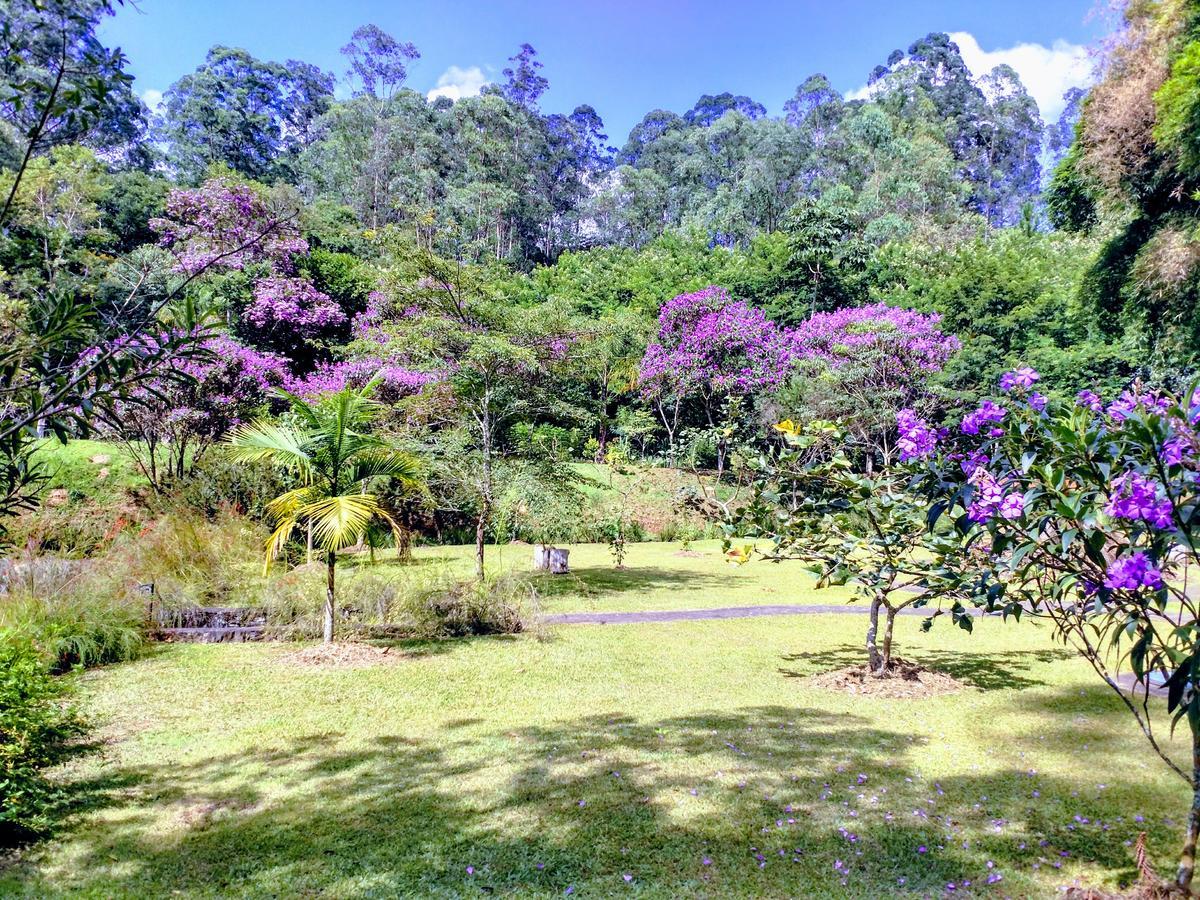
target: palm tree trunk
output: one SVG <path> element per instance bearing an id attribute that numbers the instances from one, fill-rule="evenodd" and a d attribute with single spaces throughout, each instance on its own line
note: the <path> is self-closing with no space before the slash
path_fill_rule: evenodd
<path id="1" fill-rule="evenodd" d="M 327 569 L 326 598 L 324 607 L 323 642 L 327 644 L 333 642 L 334 626 L 335 596 L 335 579 L 336 553 L 330 549 L 327 553 Z"/>

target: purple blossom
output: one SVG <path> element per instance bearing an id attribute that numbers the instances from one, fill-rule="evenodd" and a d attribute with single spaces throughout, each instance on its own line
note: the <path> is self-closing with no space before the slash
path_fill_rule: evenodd
<path id="1" fill-rule="evenodd" d="M 901 461 L 908 461 L 925 458 L 933 454 L 936 448 L 936 436 L 929 426 L 910 409 L 902 409 L 897 414 L 897 425 L 899 436 L 897 443 Z"/>
<path id="2" fill-rule="evenodd" d="M 1038 392 L 1034 391 L 1029 394 L 1027 398 L 1027 402 L 1031 409 L 1039 413 L 1045 410 L 1048 401 L 1046 397 Z"/>
<path id="3" fill-rule="evenodd" d="M 1022 495 L 1018 493 L 1008 493 L 1002 500 L 999 507 L 999 515 L 1005 519 L 1012 520 L 1020 518 L 1024 512 L 1024 499 Z"/>
<path id="4" fill-rule="evenodd" d="M 287 389 L 300 396 L 311 397 L 339 391 L 349 386 L 361 387 L 374 378 L 378 377 L 386 394 L 396 398 L 420 392 L 426 386 L 441 379 L 436 373 L 421 372 L 390 364 L 377 357 L 365 357 L 358 359 L 322 365 L 304 378 L 288 380 Z"/>
<path id="5" fill-rule="evenodd" d="M 961 345 L 957 338 L 940 331 L 940 316 L 877 303 L 868 306 L 843 309 L 835 312 L 816 314 L 796 328 L 793 335 L 798 355 L 805 358 L 820 358 L 836 366 L 863 356 L 868 350 L 884 350 L 891 361 L 889 375 L 911 381 L 913 370 L 932 374 L 940 370 Z"/>
<path id="6" fill-rule="evenodd" d="M 1075 400 L 1077 405 L 1097 413 L 1101 412 L 1103 408 L 1103 403 L 1099 395 L 1092 391 L 1085 389 L 1077 393 Z"/>
<path id="7" fill-rule="evenodd" d="M 684 397 L 698 390 L 721 394 L 743 394 L 779 387 L 790 373 L 794 357 L 789 335 L 759 311 L 731 298 L 725 289 L 711 286 L 698 292 L 680 295 L 665 303 L 659 314 L 659 335 L 647 348 L 641 364 L 639 379 L 644 394 L 653 397 Z"/>
<path id="8" fill-rule="evenodd" d="M 163 217 L 150 220 L 150 227 L 159 234 L 159 243 L 176 254 L 178 271 L 192 276 L 210 268 L 240 270 L 252 262 L 264 260 L 289 269 L 292 255 L 307 252 L 308 246 L 294 222 L 276 216 L 261 195 L 252 187 L 224 178 L 215 178 L 194 189 L 174 189 L 168 194 Z"/>
<path id="9" fill-rule="evenodd" d="M 1165 442 L 1162 449 L 1161 456 L 1162 462 L 1168 466 L 1174 466 L 1182 464 L 1186 453 L 1189 449 L 1187 441 L 1181 437 L 1175 437 Z"/>
<path id="10" fill-rule="evenodd" d="M 257 280 L 253 290 L 253 299 L 245 311 L 245 319 L 257 330 L 264 333 L 279 330 L 296 333 L 302 337 L 312 337 L 329 328 L 340 325 L 347 320 L 344 311 L 330 297 L 319 290 L 306 278 L 273 276 Z"/>
<path id="11" fill-rule="evenodd" d="M 1104 585 L 1113 590 L 1136 590 L 1142 587 L 1146 587 L 1156 590 L 1162 587 L 1161 571 L 1154 565 L 1145 553 L 1140 551 L 1117 560 L 1109 565 Z"/>
<path id="12" fill-rule="evenodd" d="M 979 408 L 965 416 L 960 427 L 963 434 L 978 435 L 983 427 L 989 423 L 999 423 L 1007 414 L 1007 410 L 999 406 L 989 399 L 983 401 Z M 996 436 L 997 429 L 988 429 L 989 436 Z"/>
<path id="13" fill-rule="evenodd" d="M 1131 470 L 1115 478 L 1110 490 L 1110 499 L 1105 510 L 1112 517 L 1138 521 L 1144 521 L 1161 530 L 1173 529 L 1173 509 L 1170 500 L 1164 496 L 1160 485 L 1153 479 Z"/>
<path id="14" fill-rule="evenodd" d="M 998 479 L 985 468 L 981 467 L 975 470 L 968 479 L 974 490 L 967 512 L 970 520 L 980 524 L 988 522 L 998 514 L 1007 519 L 1020 518 L 1024 511 L 1024 498 L 1019 492 L 1008 492 Z"/>
<path id="15" fill-rule="evenodd" d="M 1040 374 L 1030 367 L 1026 366 L 1003 374 L 998 382 L 1001 390 L 1007 393 L 1016 389 L 1029 390 L 1040 378 Z"/>
<path id="16" fill-rule="evenodd" d="M 1168 398 L 1156 392 L 1141 394 L 1127 389 L 1118 399 L 1108 406 L 1107 411 L 1108 416 L 1116 423 L 1120 423 L 1138 410 L 1160 414 L 1164 414 L 1170 409 L 1172 404 Z"/>

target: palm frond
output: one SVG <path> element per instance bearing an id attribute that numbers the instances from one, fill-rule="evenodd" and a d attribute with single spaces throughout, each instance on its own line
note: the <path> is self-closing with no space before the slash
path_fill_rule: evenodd
<path id="1" fill-rule="evenodd" d="M 418 490 L 424 482 L 423 468 L 417 458 L 405 452 L 384 447 L 373 448 L 357 453 L 351 464 L 349 474 L 351 482 L 359 482 L 377 477 L 388 477 L 397 479 L 406 490 Z"/>
<path id="2" fill-rule="evenodd" d="M 310 434 L 298 429 L 260 420 L 253 423 L 236 427 L 228 439 L 226 451 L 230 458 L 239 462 L 252 462 L 267 461 L 277 463 L 296 471 L 307 480 L 311 471 L 311 458 L 305 446 L 312 439 Z"/>
<path id="3" fill-rule="evenodd" d="M 288 491 L 269 501 L 265 508 L 272 520 L 278 522 L 288 518 L 296 518 L 299 509 L 317 500 L 322 496 L 318 488 L 311 486 L 303 486 L 298 488 Z"/>
<path id="4" fill-rule="evenodd" d="M 326 497 L 301 507 L 297 512 L 297 517 L 312 522 L 315 541 L 327 550 L 336 551 L 357 543 L 362 537 L 372 519 L 378 517 L 391 523 L 392 519 L 382 508 L 378 498 L 373 495 L 360 493 Z"/>
<path id="5" fill-rule="evenodd" d="M 292 516 L 282 518 L 266 544 L 265 552 L 264 575 L 268 573 L 272 562 L 282 553 L 285 546 L 298 524 L 298 519 Z"/>

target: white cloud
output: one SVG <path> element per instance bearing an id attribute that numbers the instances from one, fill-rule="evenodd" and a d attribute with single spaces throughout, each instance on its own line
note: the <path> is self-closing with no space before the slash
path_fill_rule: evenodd
<path id="1" fill-rule="evenodd" d="M 147 89 L 140 94 L 142 100 L 153 114 L 158 114 L 163 101 L 163 92 L 156 89 Z"/>
<path id="2" fill-rule="evenodd" d="M 1056 121 L 1064 107 L 1063 94 L 1072 87 L 1086 87 L 1092 82 L 1092 64 L 1086 47 L 1058 39 L 1049 47 L 1035 43 L 1020 43 L 1008 48 L 985 51 L 970 32 L 951 32 L 949 36 L 959 48 L 962 58 L 974 76 L 979 77 L 987 74 L 998 65 L 1007 64 L 1016 71 L 1027 90 L 1037 103 L 1043 119 L 1047 124 Z M 874 85 L 864 85 L 845 94 L 847 100 L 870 99 L 878 88 Z"/>
<path id="3" fill-rule="evenodd" d="M 479 66 L 473 66 L 465 68 L 452 65 L 437 78 L 436 86 L 427 93 L 427 99 L 433 100 L 439 97 L 447 97 L 455 101 L 465 97 L 478 95 L 483 87 L 490 81 Z"/>
<path id="4" fill-rule="evenodd" d="M 1059 39 L 1049 47 L 1034 43 L 1021 43 L 1011 47 L 987 51 L 983 50 L 974 36 L 967 32 L 951 32 L 950 37 L 958 46 L 964 61 L 975 76 L 985 75 L 998 65 L 1007 64 L 1017 72 L 1029 93 L 1037 102 L 1043 118 L 1048 123 L 1056 120 L 1064 108 L 1063 95 L 1071 87 L 1086 87 L 1092 80 L 1092 65 L 1086 47 Z"/>

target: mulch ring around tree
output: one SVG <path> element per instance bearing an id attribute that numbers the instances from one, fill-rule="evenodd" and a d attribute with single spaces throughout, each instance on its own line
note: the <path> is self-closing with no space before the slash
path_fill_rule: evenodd
<path id="1" fill-rule="evenodd" d="M 890 674 L 882 678 L 871 675 L 867 665 L 859 665 L 813 675 L 805 680 L 810 687 L 862 696 L 877 697 L 889 699 L 915 699 L 950 694 L 960 691 L 966 686 L 948 675 L 899 658 L 893 658 Z"/>
<path id="2" fill-rule="evenodd" d="M 402 662 L 406 656 L 401 652 L 393 652 L 392 647 L 379 647 L 369 644 L 354 642 L 337 642 L 330 644 L 319 644 L 295 651 L 282 654 L 279 661 L 286 664 L 310 668 L 363 668 L 378 665 L 388 665 Z"/>

